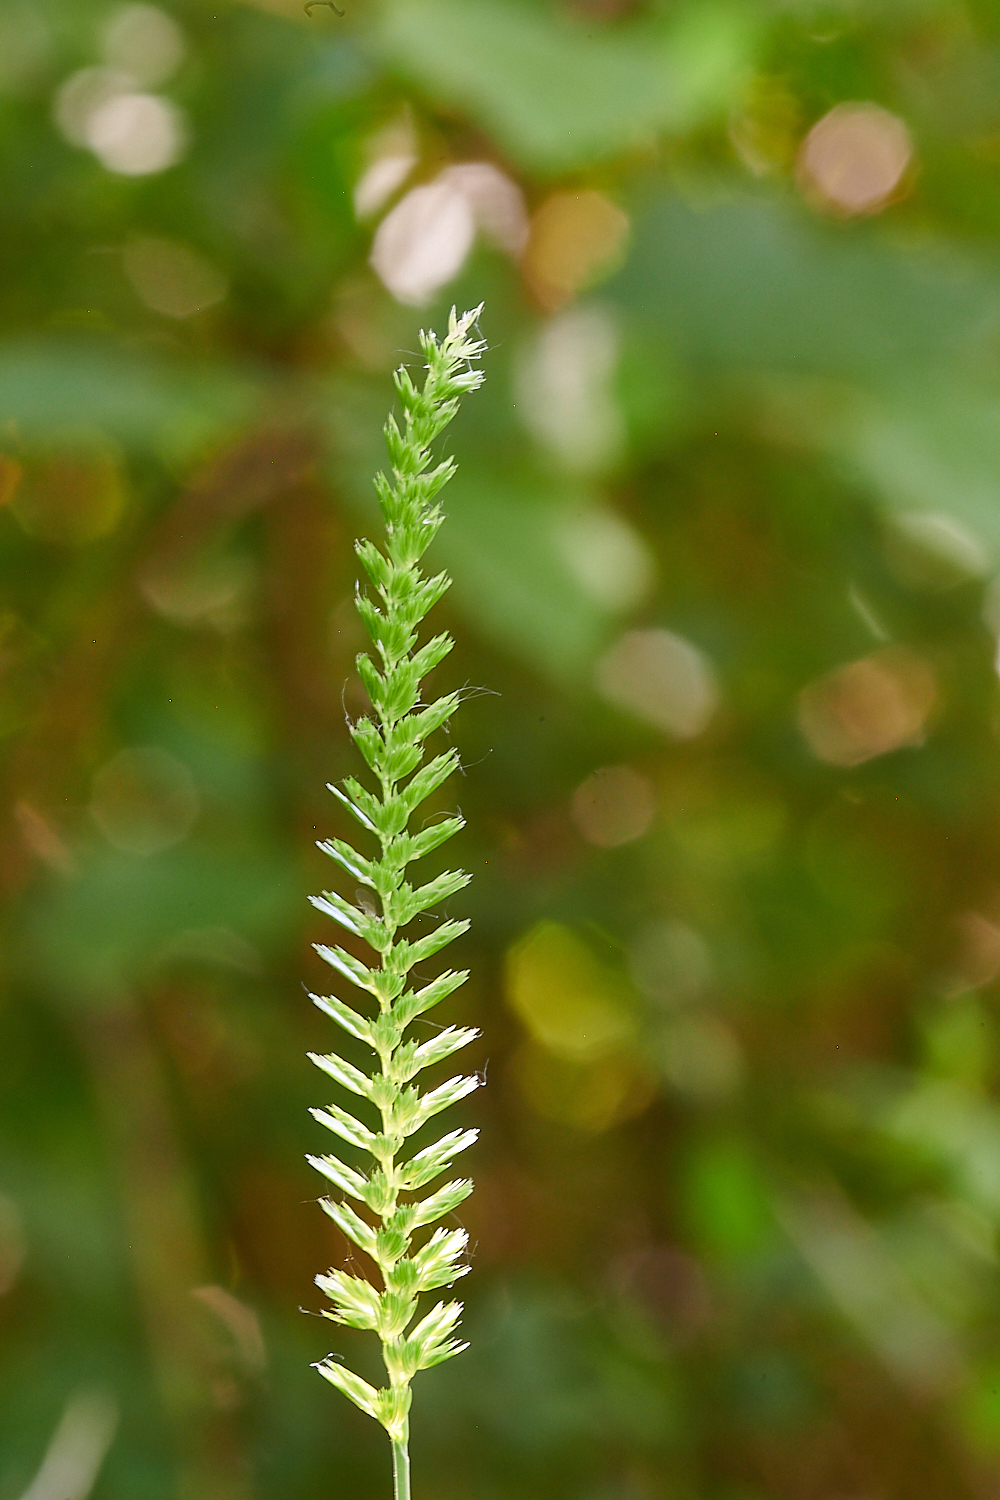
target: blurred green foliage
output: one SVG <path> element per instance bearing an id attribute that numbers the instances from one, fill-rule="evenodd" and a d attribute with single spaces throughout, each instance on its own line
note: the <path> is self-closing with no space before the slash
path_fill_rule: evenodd
<path id="1" fill-rule="evenodd" d="M 998 988 L 1000 969 L 1000 720 L 995 663 L 1000 614 L 1000 9 L 984 0 L 344 0 L 345 17 L 291 0 L 165 0 L 154 10 L 86 0 L 6 0 L 0 11 L 0 730 L 3 748 L 0 1243 L 0 1500 L 50 1500 L 57 1460 L 98 1500 L 285 1500 L 387 1493 L 383 1438 L 307 1368 L 332 1348 L 311 1277 L 348 1253 L 310 1199 L 316 1087 L 303 1054 L 329 1036 L 301 989 L 322 982 L 309 942 L 324 935 L 304 898 L 329 876 L 313 840 L 348 830 L 323 784 L 358 769 L 343 719 L 360 711 L 352 538 L 370 523 L 393 365 L 414 358 L 417 328 L 486 298 L 490 380 L 454 428 L 460 467 L 436 555 L 456 581 L 438 616 L 460 642 L 434 690 L 470 689 L 457 724 L 472 930 L 457 961 L 474 971 L 460 1016 L 482 1028 L 489 1087 L 465 1111 L 483 1130 L 470 1203 L 469 1354 L 425 1381 L 414 1408 L 415 1493 L 424 1500 L 986 1500 L 1000 1485 Z M 332 1346 L 366 1375 L 364 1348 L 338 1329 Z"/>

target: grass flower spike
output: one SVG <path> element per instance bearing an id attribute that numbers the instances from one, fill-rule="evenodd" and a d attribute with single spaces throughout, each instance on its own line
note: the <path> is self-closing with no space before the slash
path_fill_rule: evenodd
<path id="1" fill-rule="evenodd" d="M 377 1071 L 365 1072 L 335 1054 L 310 1058 L 348 1094 L 366 1102 L 368 1124 L 338 1102 L 312 1112 L 317 1120 L 371 1161 L 362 1171 L 331 1154 L 307 1158 L 343 1196 L 322 1198 L 321 1207 L 378 1268 L 382 1288 L 342 1269 L 315 1278 L 334 1306 L 323 1314 L 339 1323 L 378 1333 L 388 1381 L 378 1389 L 330 1356 L 315 1365 L 321 1374 L 386 1429 L 391 1439 L 396 1500 L 409 1498 L 408 1421 L 413 1376 L 467 1347 L 453 1337 L 463 1308 L 456 1301 L 439 1301 L 415 1323 L 420 1294 L 451 1285 L 469 1269 L 461 1263 L 468 1239 L 463 1229 L 438 1227 L 415 1248 L 414 1234 L 449 1215 L 472 1192 L 472 1183 L 461 1177 L 420 1196 L 476 1138 L 475 1130 L 452 1130 L 414 1153 L 406 1143 L 424 1124 L 478 1087 L 476 1076 L 457 1076 L 422 1093 L 412 1082 L 422 1070 L 446 1059 L 477 1038 L 476 1030 L 450 1026 L 422 1041 L 404 1039 L 410 1024 L 458 989 L 468 972 L 447 970 L 428 982 L 410 976 L 468 928 L 465 921 L 444 920 L 416 940 L 398 935 L 420 914 L 435 910 L 469 882 L 466 872 L 449 872 L 416 887 L 406 879 L 406 867 L 442 844 L 464 826 L 460 815 L 412 827 L 417 809 L 458 767 L 454 748 L 425 761 L 424 741 L 448 721 L 460 702 L 456 691 L 428 704 L 421 699 L 420 682 L 452 650 L 452 639 L 441 633 L 418 647 L 418 625 L 451 584 L 445 572 L 427 578 L 418 564 L 444 520 L 437 496 L 456 470 L 453 458 L 434 462 L 430 447 L 456 414 L 462 396 L 479 388 L 485 376 L 475 367 L 486 345 L 470 335 L 481 308 L 457 317 L 453 309 L 446 338 L 421 333 L 427 373 L 421 389 L 402 366 L 394 377 L 403 412 L 403 430 L 391 416 L 385 429 L 393 477 L 374 480 L 387 533 L 383 549 L 364 539 L 356 547 L 376 598 L 357 590 L 357 607 L 376 648 L 376 661 L 362 653 L 356 663 L 375 712 L 350 727 L 352 736 L 379 786 L 374 794 L 352 777 L 330 789 L 380 848 L 379 857 L 366 857 L 338 838 L 319 844 L 360 889 L 354 903 L 331 891 L 312 898 L 313 904 L 373 951 L 375 959 L 366 963 L 339 945 L 316 945 L 318 953 L 349 983 L 374 998 L 367 1011 L 356 1010 L 339 998 L 312 996 L 317 1006 L 377 1057 Z"/>

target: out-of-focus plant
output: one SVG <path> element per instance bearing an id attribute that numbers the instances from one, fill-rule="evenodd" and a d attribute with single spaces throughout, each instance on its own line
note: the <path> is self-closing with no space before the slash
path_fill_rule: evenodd
<path id="1" fill-rule="evenodd" d="M 319 844 L 350 877 L 376 894 L 381 906 L 351 903 L 332 891 L 312 898 L 313 904 L 374 950 L 380 963 L 370 967 L 340 946 L 315 945 L 338 973 L 379 1002 L 372 1019 L 333 997 L 312 997 L 346 1032 L 376 1053 L 379 1071 L 367 1074 L 335 1054 L 309 1057 L 346 1090 L 376 1106 L 381 1124 L 375 1131 L 337 1104 L 311 1111 L 319 1122 L 375 1161 L 366 1175 L 331 1155 L 307 1158 L 335 1187 L 369 1209 L 380 1223 L 376 1229 L 345 1201 L 326 1198 L 320 1204 L 347 1237 L 377 1264 L 383 1288 L 339 1269 L 315 1278 L 334 1306 L 323 1314 L 336 1322 L 378 1333 L 389 1383 L 378 1390 L 330 1355 L 315 1366 L 323 1376 L 386 1428 L 392 1443 L 395 1496 L 409 1498 L 408 1418 L 412 1376 L 459 1353 L 466 1345 L 453 1338 L 463 1305 L 441 1301 L 412 1328 L 419 1294 L 450 1285 L 469 1268 L 459 1263 L 469 1238 L 463 1229 L 439 1227 L 415 1250 L 413 1233 L 452 1212 L 472 1192 L 472 1181 L 457 1178 L 424 1198 L 415 1196 L 476 1139 L 476 1130 L 454 1130 L 406 1160 L 398 1160 L 406 1142 L 425 1122 L 478 1087 L 477 1076 L 456 1076 L 423 1094 L 410 1082 L 424 1069 L 452 1055 L 480 1035 L 475 1029 L 448 1027 L 426 1042 L 403 1041 L 407 1026 L 461 986 L 468 972 L 448 970 L 421 988 L 407 986 L 411 971 L 467 930 L 468 922 L 448 920 L 414 942 L 396 935 L 419 915 L 440 905 L 470 881 L 467 872 L 446 872 L 417 889 L 405 879 L 406 866 L 440 846 L 464 825 L 457 815 L 408 831 L 415 811 L 458 767 L 453 747 L 423 765 L 425 740 L 448 722 L 460 702 L 458 691 L 424 705 L 420 681 L 452 650 L 452 638 L 443 632 L 416 650 L 418 624 L 451 584 L 446 572 L 426 578 L 418 564 L 445 518 L 436 498 L 456 470 L 452 457 L 434 464 L 430 447 L 456 414 L 462 396 L 479 388 L 484 376 L 475 366 L 486 345 L 470 335 L 482 308 L 451 318 L 446 338 L 420 334 L 428 374 L 420 390 L 402 366 L 394 377 L 404 413 L 403 431 L 391 415 L 385 429 L 394 480 L 378 474 L 375 483 L 388 534 L 384 551 L 364 539 L 356 549 L 380 602 L 357 590 L 356 605 L 378 651 L 379 667 L 364 653 L 356 661 L 376 715 L 351 725 L 351 734 L 380 786 L 374 795 L 352 777 L 331 790 L 381 846 L 381 858 L 366 858 L 337 838 Z"/>

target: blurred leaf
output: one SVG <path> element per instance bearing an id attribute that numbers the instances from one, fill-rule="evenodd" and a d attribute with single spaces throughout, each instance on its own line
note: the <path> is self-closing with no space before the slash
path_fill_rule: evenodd
<path id="1" fill-rule="evenodd" d="M 952 361 L 985 345 L 1000 311 L 1000 281 L 954 250 L 905 250 L 881 238 L 876 229 L 823 228 L 784 202 L 735 194 L 720 202 L 717 197 L 698 207 L 677 197 L 654 199 L 637 212 L 632 253 L 624 270 L 604 289 L 637 317 L 656 323 L 662 335 L 697 366 L 715 371 L 766 370 L 880 379 L 906 374 L 917 360 Z"/>
<path id="2" fill-rule="evenodd" d="M 491 130 L 523 165 L 550 172 L 565 171 L 645 145 L 658 132 L 688 129 L 722 110 L 751 64 L 756 27 L 745 10 L 718 4 L 689 5 L 668 26 L 638 25 L 601 34 L 520 4 L 483 0 L 387 0 L 376 38 L 387 58 L 414 80 Z"/>
<path id="3" fill-rule="evenodd" d="M 1000 1362 L 995 1356 L 983 1362 L 982 1368 L 976 1371 L 968 1389 L 962 1395 L 960 1413 L 962 1424 L 969 1438 L 983 1452 L 994 1455 L 1000 1452 Z"/>
<path id="4" fill-rule="evenodd" d="M 295 914 L 299 888 L 282 864 L 259 855 L 254 861 L 180 847 L 148 858 L 107 856 L 93 861 L 81 878 L 52 887 L 50 899 L 38 905 L 27 937 L 38 978 L 61 992 L 67 1003 L 116 988 L 149 968 L 171 940 L 193 928 L 230 927 L 253 942 L 266 941 Z"/>
<path id="5" fill-rule="evenodd" d="M 976 1090 L 970 1090 L 955 1082 L 928 1082 L 918 1084 L 908 1093 L 900 1096 L 884 1113 L 884 1127 L 892 1138 L 925 1151 L 929 1160 L 946 1167 L 956 1193 L 993 1220 L 1000 1219 L 1000 1109 Z"/>
<path id="6" fill-rule="evenodd" d="M 254 378 L 218 367 L 189 367 L 94 342 L 38 339 L 0 344 L 0 428 L 29 443 L 66 432 L 99 429 L 132 450 L 151 451 L 168 462 L 183 462 L 228 429 L 248 421 L 262 390 Z"/>
<path id="7" fill-rule="evenodd" d="M 572 684 L 583 679 L 609 632 L 609 615 L 575 578 L 558 545 L 559 522 L 573 506 L 557 488 L 555 498 L 539 483 L 520 486 L 497 480 L 466 463 L 455 482 L 448 523 L 436 546 L 455 579 L 452 594 L 466 616 L 489 638 L 559 683 Z"/>
<path id="8" fill-rule="evenodd" d="M 683 1212 L 699 1246 L 710 1253 L 725 1258 L 747 1256 L 762 1246 L 773 1231 L 774 1220 L 768 1191 L 746 1144 L 737 1138 L 704 1142 L 694 1150 L 686 1163 L 682 1183 Z"/>
<path id="9" fill-rule="evenodd" d="M 969 524 L 978 535 L 995 547 L 1000 546 L 1000 393 L 948 378 L 899 389 L 880 400 L 858 398 L 833 415 L 825 430 L 818 433 L 822 446 L 846 463 L 891 508 L 953 513 Z"/>
<path id="10" fill-rule="evenodd" d="M 895 1377 L 915 1393 L 940 1392 L 955 1383 L 961 1372 L 961 1354 L 948 1324 L 929 1306 L 897 1262 L 880 1232 L 854 1211 L 846 1197 L 838 1194 L 800 1194 L 784 1198 L 779 1207 L 782 1226 L 828 1295 Z"/>
<path id="11" fill-rule="evenodd" d="M 773 376 L 756 385 L 765 431 L 779 438 L 812 447 L 821 458 L 836 465 L 840 473 L 868 491 L 887 511 L 957 517 L 990 552 L 1000 547 L 1000 394 L 981 381 L 950 371 L 937 371 L 929 378 L 888 378 L 877 391 L 820 378 Z"/>

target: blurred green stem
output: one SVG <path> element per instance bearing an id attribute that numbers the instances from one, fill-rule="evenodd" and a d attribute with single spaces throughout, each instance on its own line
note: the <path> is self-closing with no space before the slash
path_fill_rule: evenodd
<path id="1" fill-rule="evenodd" d="M 392 1442 L 394 1492 L 394 1500 L 410 1500 L 410 1470 L 407 1438 Z"/>

